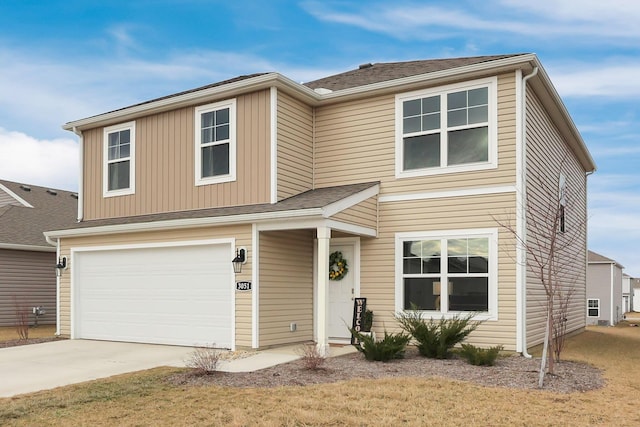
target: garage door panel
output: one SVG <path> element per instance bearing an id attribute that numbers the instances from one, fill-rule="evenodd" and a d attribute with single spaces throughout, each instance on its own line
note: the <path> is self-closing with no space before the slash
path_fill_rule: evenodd
<path id="1" fill-rule="evenodd" d="M 229 256 L 231 250 L 228 244 L 78 252 L 75 262 L 76 314 L 75 324 L 76 336 L 82 338 L 144 342 L 181 345 L 212 345 L 228 348 L 232 347 L 232 308 L 233 284 Z"/>

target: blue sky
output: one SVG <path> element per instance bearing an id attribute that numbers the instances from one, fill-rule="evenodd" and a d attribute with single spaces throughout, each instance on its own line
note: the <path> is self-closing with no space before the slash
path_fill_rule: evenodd
<path id="1" fill-rule="evenodd" d="M 61 129 L 63 123 L 243 74 L 273 70 L 302 82 L 355 68 L 362 63 L 527 52 L 537 53 L 566 105 L 599 167 L 589 179 L 589 248 L 621 262 L 629 275 L 640 277 L 640 29 L 640 2 L 633 0 L 539 0 L 534 2 L 513 0 L 413 1 L 240 1 L 170 0 L 151 1 L 1 0 L 0 7 L 0 178 L 71 190 L 77 189 L 77 141 L 74 135 Z"/>

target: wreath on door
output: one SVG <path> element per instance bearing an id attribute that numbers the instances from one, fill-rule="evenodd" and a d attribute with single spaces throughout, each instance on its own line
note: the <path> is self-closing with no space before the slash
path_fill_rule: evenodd
<path id="1" fill-rule="evenodd" d="M 331 252 L 329 260 L 330 261 L 329 270 L 329 280 L 339 281 L 343 279 L 348 272 L 348 264 L 340 251 L 336 251 L 332 253 Z"/>

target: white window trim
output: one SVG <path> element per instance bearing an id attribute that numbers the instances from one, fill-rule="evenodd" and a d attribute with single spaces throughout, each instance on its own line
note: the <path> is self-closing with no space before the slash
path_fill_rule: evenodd
<path id="1" fill-rule="evenodd" d="M 103 197 L 111 197 L 134 194 L 135 192 L 135 144 L 136 122 L 134 121 L 115 125 L 104 128 L 103 133 Z M 129 162 L 130 166 L 129 187 L 124 189 L 112 190 L 108 190 L 108 167 L 109 163 L 108 154 L 108 134 L 116 132 L 122 131 L 125 130 L 130 130 L 130 151 Z"/>
<path id="2" fill-rule="evenodd" d="M 407 178 L 452 173 L 494 169 L 498 167 L 498 145 L 497 118 L 498 114 L 497 76 L 482 79 L 417 91 L 395 95 L 395 131 L 396 135 L 395 156 L 396 178 Z M 448 93 L 479 88 L 488 86 L 488 158 L 487 162 L 471 163 L 459 165 L 434 167 L 404 171 L 403 166 L 403 102 L 414 99 L 438 95 L 444 96 L 446 106 L 446 94 Z M 446 119 L 446 110 L 441 115 L 442 124 Z"/>
<path id="3" fill-rule="evenodd" d="M 489 250 L 488 311 L 475 315 L 473 320 L 485 320 L 498 321 L 498 228 L 487 228 L 485 229 L 451 230 L 415 232 L 404 232 L 395 234 L 395 309 L 398 314 L 408 311 L 403 308 L 404 294 L 403 269 L 403 241 L 408 240 L 421 240 L 467 238 L 473 238 L 484 237 L 489 239 Z M 469 313 L 454 311 L 446 312 L 431 310 L 423 310 L 419 312 L 423 318 L 451 318 L 457 315 L 463 315 Z"/>
<path id="4" fill-rule="evenodd" d="M 600 300 L 599 298 L 588 298 L 587 301 L 587 317 L 594 318 L 599 318 L 601 309 Z M 591 301 L 597 301 L 598 305 L 597 310 L 598 310 L 598 314 L 597 316 L 593 316 L 589 315 L 589 309 L 590 311 L 589 302 Z"/>
<path id="5" fill-rule="evenodd" d="M 232 99 L 215 103 L 199 106 L 195 108 L 194 121 L 194 134 L 195 162 L 194 166 L 195 172 L 195 186 L 214 184 L 228 182 L 236 181 L 236 152 L 237 148 L 236 139 L 236 100 Z M 202 155 L 201 146 L 201 115 L 208 112 L 219 110 L 225 108 L 229 108 L 229 173 L 225 175 L 221 175 L 203 178 L 201 160 Z"/>

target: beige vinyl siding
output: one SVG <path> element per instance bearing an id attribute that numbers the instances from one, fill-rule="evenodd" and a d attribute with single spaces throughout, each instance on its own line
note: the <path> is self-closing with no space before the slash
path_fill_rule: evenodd
<path id="1" fill-rule="evenodd" d="M 490 228 L 498 229 L 498 321 L 486 321 L 467 341 L 473 344 L 482 346 L 503 345 L 508 350 L 516 350 L 516 301 L 514 252 L 510 250 L 515 244 L 514 237 L 500 229 L 492 217 L 504 219 L 508 212 L 512 212 L 515 205 L 515 192 L 497 195 L 447 198 L 406 202 L 385 202 L 380 204 L 379 239 L 363 238 L 361 242 L 361 296 L 367 297 L 367 306 L 374 311 L 374 330 L 381 334 L 385 329 L 392 330 L 398 326 L 393 317 L 395 310 L 395 234 L 402 232 L 437 232 L 451 230 Z"/>
<path id="2" fill-rule="evenodd" d="M 259 237 L 259 262 L 259 323 L 260 339 L 259 344 L 260 348 L 276 345 L 307 341 L 313 339 L 313 235 L 311 230 L 293 230 L 295 231 L 262 232 Z M 290 331 L 290 323 L 297 323 L 297 329 L 294 333 Z"/>
<path id="3" fill-rule="evenodd" d="M 318 108 L 316 114 L 315 185 L 319 187 L 370 181 L 381 181 L 381 194 L 394 194 L 449 190 L 469 187 L 511 185 L 515 184 L 515 72 L 498 76 L 498 168 L 473 172 L 449 173 L 422 177 L 395 179 L 395 95 L 388 95 L 331 105 Z"/>
<path id="4" fill-rule="evenodd" d="M 278 201 L 309 190 L 313 188 L 313 158 L 312 147 L 313 129 L 312 108 L 279 90 L 277 94 L 277 196 Z"/>
<path id="5" fill-rule="evenodd" d="M 108 218 L 214 207 L 266 203 L 270 202 L 270 96 L 268 90 L 237 96 L 237 106 L 237 162 L 236 181 L 225 183 L 195 186 L 195 159 L 194 124 L 195 106 L 143 117 L 136 120 L 135 159 L 135 194 L 103 198 L 103 128 L 93 129 L 84 133 L 84 219 Z"/>
<path id="6" fill-rule="evenodd" d="M 528 227 L 527 234 L 530 242 L 534 232 L 532 214 L 540 221 L 549 206 L 555 206 L 558 200 L 559 178 L 560 172 L 564 173 L 567 181 L 568 201 L 566 216 L 567 236 L 574 240 L 570 248 L 561 258 L 563 276 L 562 279 L 565 290 L 573 289 L 568 315 L 567 332 L 585 327 L 586 251 L 586 182 L 585 171 L 569 150 L 553 123 L 535 94 L 530 91 L 527 94 L 527 190 L 528 198 L 527 216 Z M 546 316 L 545 308 L 546 300 L 544 289 L 538 277 L 527 267 L 527 344 L 531 346 L 541 343 L 544 339 Z M 532 266 L 533 262 L 530 258 L 527 263 Z"/>
<path id="7" fill-rule="evenodd" d="M 32 313 L 32 308 L 38 306 L 45 307 L 46 314 L 38 319 L 39 324 L 56 324 L 56 275 L 55 270 L 56 254 L 51 252 L 23 251 L 0 249 L 0 326 L 13 326 L 17 324 L 16 311 L 16 303 L 27 311 L 30 326 L 34 324 L 35 317 Z"/>
<path id="8" fill-rule="evenodd" d="M 374 196 L 331 217 L 332 219 L 346 223 L 365 227 L 373 229 L 377 229 L 378 217 L 378 197 Z"/>
<path id="9" fill-rule="evenodd" d="M 235 275 L 236 281 L 250 281 L 252 277 L 253 251 L 251 247 L 252 239 L 251 225 L 244 225 L 240 226 L 208 227 L 148 232 L 138 232 L 122 234 L 66 238 L 61 239 L 61 254 L 70 258 L 71 248 L 78 247 L 93 247 L 119 245 L 174 242 L 234 238 L 236 247 L 245 246 L 248 251 L 248 259 L 240 274 Z M 236 347 L 251 347 L 251 292 L 236 292 Z M 61 334 L 67 336 L 71 334 L 70 291 L 70 282 L 74 264 L 70 260 L 68 269 L 63 272 L 61 279 L 60 290 Z"/>

